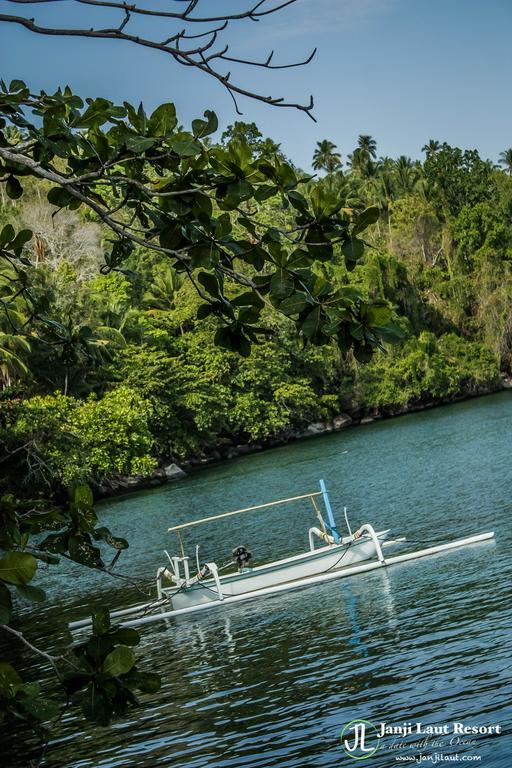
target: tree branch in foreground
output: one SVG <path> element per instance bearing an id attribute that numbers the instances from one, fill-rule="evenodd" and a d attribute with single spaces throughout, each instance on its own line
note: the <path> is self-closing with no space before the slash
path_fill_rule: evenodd
<path id="1" fill-rule="evenodd" d="M 252 66 L 267 70 L 292 68 L 307 65 L 316 54 L 316 47 L 304 60 L 288 63 L 273 63 L 274 50 L 262 59 L 251 59 L 231 53 L 229 44 L 220 44 L 221 37 L 230 24 L 241 21 L 259 22 L 298 1 L 288 0 L 277 4 L 264 0 L 248 6 L 242 11 L 236 14 L 217 15 L 213 14 L 199 15 L 200 0 L 193 0 L 186 5 L 185 10 L 174 12 L 162 9 L 150 3 L 151 7 L 141 7 L 137 3 L 117 2 L 113 0 L 73 0 L 76 4 L 89 6 L 95 9 L 91 19 L 106 11 L 110 15 L 113 10 L 119 12 L 119 23 L 113 27 L 87 26 L 75 28 L 66 26 L 64 19 L 59 26 L 50 26 L 38 21 L 33 16 L 8 13 L 0 13 L 0 23 L 16 24 L 38 35 L 88 38 L 123 41 L 162 52 L 181 65 L 195 68 L 217 80 L 231 95 L 237 113 L 242 114 L 238 105 L 238 97 L 242 96 L 274 106 L 297 109 L 304 112 L 312 119 L 313 97 L 305 104 L 286 101 L 283 97 L 269 96 L 247 88 L 231 79 L 231 72 L 221 69 L 224 63 L 246 66 Z M 6 0 L 11 3 L 32 11 L 31 6 L 44 4 L 46 8 L 63 0 Z M 157 22 L 154 34 L 141 33 L 137 25 L 138 20 L 148 18 Z M 163 40 L 161 30 L 166 28 L 168 33 Z M 195 33 L 198 24 L 202 30 Z"/>

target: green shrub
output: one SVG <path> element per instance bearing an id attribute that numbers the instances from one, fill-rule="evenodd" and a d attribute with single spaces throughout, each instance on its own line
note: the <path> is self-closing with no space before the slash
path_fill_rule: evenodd
<path id="1" fill-rule="evenodd" d="M 99 400 L 92 394 L 85 402 L 59 393 L 43 396 L 35 396 L 21 402 L 11 415 L 13 432 L 21 443 L 29 443 L 34 457 L 31 466 L 38 480 L 50 484 L 56 481 L 66 487 L 93 479 L 98 481 L 115 474 L 148 474 L 156 463 L 150 454 L 153 444 L 153 439 L 148 427 L 149 408 L 141 396 L 124 385 L 108 392 Z"/>

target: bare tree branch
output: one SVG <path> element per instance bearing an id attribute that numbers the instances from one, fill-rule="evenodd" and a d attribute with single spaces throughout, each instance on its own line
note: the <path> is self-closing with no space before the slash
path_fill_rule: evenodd
<path id="1" fill-rule="evenodd" d="M 304 60 L 288 63 L 273 63 L 274 50 L 263 59 L 251 59 L 231 53 L 226 43 L 215 52 L 206 55 L 218 41 L 221 34 L 231 22 L 244 20 L 256 22 L 294 4 L 298 0 L 285 0 L 277 4 L 271 0 L 260 0 L 239 13 L 220 15 L 201 15 L 197 13 L 201 0 L 191 0 L 182 11 L 165 10 L 158 7 L 140 7 L 137 3 L 119 2 L 115 0 L 73 0 L 78 4 L 92 7 L 98 10 L 117 11 L 121 14 L 117 27 L 67 27 L 64 22 L 58 26 L 48 26 L 29 16 L 6 13 L 0 14 L 0 22 L 18 25 L 36 34 L 47 36 L 77 37 L 123 41 L 165 53 L 180 65 L 196 68 L 219 82 L 231 94 L 237 114 L 241 114 L 236 98 L 242 96 L 274 106 L 297 109 L 304 112 L 312 119 L 313 99 L 305 104 L 287 101 L 282 97 L 264 95 L 231 80 L 231 73 L 221 71 L 214 63 L 229 62 L 243 66 L 250 66 L 268 70 L 292 68 L 307 65 L 315 55 L 316 48 Z M 184 28 L 175 29 L 164 39 L 138 34 L 135 26 L 137 18 L 149 18 L 173 25 L 184 24 Z M 26 8 L 43 3 L 48 6 L 64 0 L 5 0 L 10 3 Z M 190 30 L 196 24 L 204 25 L 208 28 L 196 34 Z M 205 40 L 199 44 L 191 44 L 192 40 Z"/>
<path id="2" fill-rule="evenodd" d="M 0 629 L 14 636 L 34 653 L 47 660 L 54 670 L 59 679 L 61 675 L 56 662 L 63 660 L 63 656 L 58 656 L 52 655 L 34 646 L 31 642 L 27 640 L 23 633 L 5 624 L 1 624 Z"/>
<path id="3" fill-rule="evenodd" d="M 176 250 L 162 247 L 146 239 L 141 238 L 129 232 L 131 228 L 127 223 L 117 221 L 110 216 L 101 205 L 75 187 L 73 181 L 54 171 L 47 170 L 34 160 L 24 155 L 15 153 L 5 147 L 0 147 L 0 157 L 7 161 L 17 163 L 27 167 L 38 177 L 59 185 L 75 198 L 90 207 L 108 227 L 122 237 L 128 237 L 134 242 L 152 250 L 166 254 L 183 261 L 187 248 Z"/>

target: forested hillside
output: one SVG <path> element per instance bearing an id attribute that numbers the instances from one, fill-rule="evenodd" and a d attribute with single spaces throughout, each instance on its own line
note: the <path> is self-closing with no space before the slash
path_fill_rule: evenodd
<path id="1" fill-rule="evenodd" d="M 354 212 L 377 204 L 381 215 L 364 236 L 367 247 L 361 261 L 333 257 L 321 266 L 336 285 L 356 285 L 365 297 L 384 300 L 373 307 L 383 326 L 394 308 L 402 331 L 400 343 L 387 344 L 372 357 L 363 351 L 343 353 L 335 343 L 319 346 L 299 338 L 283 303 L 278 313 L 268 301 L 263 309 L 264 341 L 234 351 L 218 346 L 219 326 L 214 312 L 197 310 L 203 302 L 192 284 L 170 265 L 167 257 L 138 247 L 118 270 L 102 270 L 108 233 L 92 211 L 60 209 L 47 202 L 44 185 L 26 182 L 23 196 L 1 184 L 0 231 L 31 229 L 35 235 L 24 249 L 30 309 L 23 294 L 0 318 L 0 433 L 10 477 L 2 481 L 4 489 L 29 487 L 42 492 L 83 482 L 101 483 L 115 475 L 148 475 L 158 464 L 230 455 L 230 447 L 301 435 L 312 422 L 329 421 L 343 413 L 361 416 L 398 413 L 413 405 L 498 388 L 501 371 L 510 372 L 512 361 L 512 320 L 509 309 L 512 292 L 512 151 L 503 153 L 501 167 L 480 158 L 476 151 L 465 151 L 431 140 L 423 149 L 425 162 L 379 157 L 373 137 L 360 136 L 357 149 L 345 159 L 330 140 L 318 143 L 312 162 L 319 175 L 302 185 L 302 194 L 308 199 L 320 188 Z M 281 157 L 280 147 L 262 136 L 254 124 L 235 123 L 222 135 L 221 144 L 249 147 L 252 158 Z M 259 214 L 278 229 L 291 221 L 281 195 L 261 200 Z M 0 291 L 7 297 L 14 277 L 5 263 L 0 274 Z M 277 292 L 283 302 L 290 293 L 285 276 Z M 252 203 L 242 203 L 249 219 Z M 290 304 L 289 315 L 299 310 Z"/>

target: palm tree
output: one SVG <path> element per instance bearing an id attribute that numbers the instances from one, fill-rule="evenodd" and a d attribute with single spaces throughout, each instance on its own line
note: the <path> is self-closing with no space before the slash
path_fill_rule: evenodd
<path id="1" fill-rule="evenodd" d="M 441 146 L 439 141 L 431 139 L 422 147 L 422 152 L 424 152 L 428 155 L 429 154 L 438 152 L 440 150 Z"/>
<path id="2" fill-rule="evenodd" d="M 155 270 L 153 274 L 153 280 L 151 285 L 145 293 L 142 300 L 152 314 L 156 311 L 172 311 L 175 307 L 176 295 L 180 289 L 184 280 L 183 276 L 178 273 L 171 266 L 167 266 L 162 270 Z"/>
<path id="3" fill-rule="evenodd" d="M 257 152 L 259 158 L 270 159 L 268 160 L 274 161 L 279 158 L 280 159 L 285 158 L 281 149 L 281 144 L 274 142 L 271 138 L 266 138 L 259 143 Z"/>
<path id="4" fill-rule="evenodd" d="M 381 214 L 385 215 L 387 220 L 389 244 L 391 246 L 392 242 L 391 223 L 391 215 L 396 189 L 396 185 L 395 162 L 390 158 L 380 158 L 376 166 L 376 173 L 374 178 L 370 180 L 371 187 L 372 199 L 379 207 Z M 380 235 L 380 229 L 379 222 L 377 222 L 378 230 Z"/>
<path id="5" fill-rule="evenodd" d="M 318 144 L 313 155 L 313 166 L 314 170 L 325 170 L 327 174 L 331 174 L 340 169 L 342 164 L 341 159 L 341 153 L 334 151 L 338 148 L 334 143 L 326 139 L 316 143 Z"/>
<path id="6" fill-rule="evenodd" d="M 31 352 L 31 346 L 27 339 L 14 333 L 7 333 L 0 331 L 0 382 L 3 388 L 10 386 L 13 380 L 27 374 L 29 369 L 22 357 Z"/>
<path id="7" fill-rule="evenodd" d="M 512 176 L 512 148 L 509 148 L 500 153 L 499 160 L 500 164 L 505 167 L 505 171 L 508 175 Z"/>
<path id="8" fill-rule="evenodd" d="M 126 343 L 125 337 L 121 331 L 111 326 L 98 326 L 94 328 L 76 323 L 69 317 L 66 323 L 60 323 L 55 333 L 59 348 L 56 368 L 56 372 L 63 372 L 62 389 L 63 394 L 67 395 L 70 385 L 76 385 L 83 384 L 84 376 L 90 368 L 97 364 L 104 364 L 112 361 L 115 350 L 125 347 Z"/>
<path id="9" fill-rule="evenodd" d="M 410 195 L 414 193 L 420 176 L 420 171 L 417 165 L 409 158 L 403 155 L 395 160 L 395 176 L 397 189 L 400 195 Z"/>
<path id="10" fill-rule="evenodd" d="M 377 155 L 377 144 L 375 140 L 369 135 L 359 135 L 358 140 L 358 149 L 360 152 L 360 154 L 368 159 L 375 159 Z"/>
<path id="11" fill-rule="evenodd" d="M 377 147 L 376 141 L 369 135 L 360 135 L 358 138 L 358 145 L 349 158 L 351 170 L 363 179 L 367 180 L 375 176 L 379 164 L 374 162 L 376 157 Z"/>
<path id="12" fill-rule="evenodd" d="M 392 172 L 395 166 L 395 162 L 392 157 L 386 156 L 381 156 L 378 160 L 376 164 L 377 172 L 382 173 L 383 171 Z"/>

